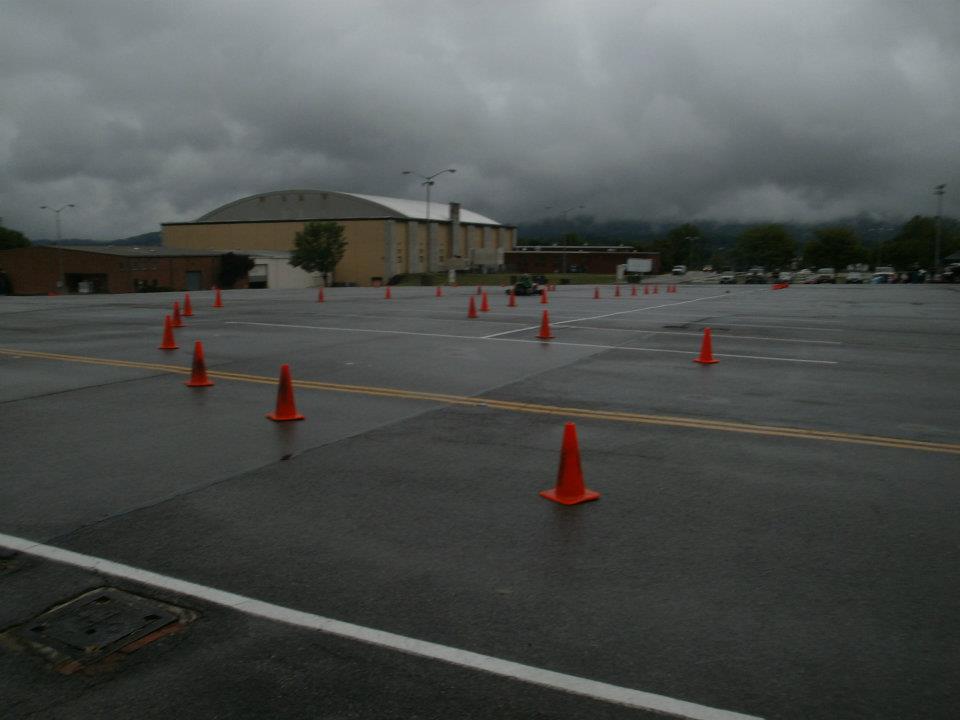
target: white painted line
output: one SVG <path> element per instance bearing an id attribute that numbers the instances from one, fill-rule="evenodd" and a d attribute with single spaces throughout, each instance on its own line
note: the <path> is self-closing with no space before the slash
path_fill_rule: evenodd
<path id="1" fill-rule="evenodd" d="M 345 638 L 500 676 L 566 693 L 633 708 L 653 711 L 691 720 L 761 720 L 756 717 L 697 704 L 664 696 L 569 675 L 341 621 L 277 605 L 119 563 L 0 533 L 0 545 L 16 551 L 192 597 L 254 616 Z"/>
<path id="2" fill-rule="evenodd" d="M 479 336 L 469 336 L 446 334 L 377 329 L 347 328 L 332 326 L 323 326 L 288 324 L 241 321 L 226 321 L 225 324 L 247 325 L 284 328 L 322 330 L 346 332 L 407 335 L 429 337 L 478 340 L 483 338 Z"/>
<path id="3" fill-rule="evenodd" d="M 568 342 L 553 340 L 545 341 L 537 339 L 503 338 L 495 338 L 499 341 L 530 343 L 594 348 L 612 350 L 667 353 L 689 355 L 698 355 L 700 352 L 658 348 L 650 348 L 627 346 L 617 346 Z M 719 357 L 800 363 L 831 365 L 839 364 L 838 361 L 762 356 L 722 353 L 713 352 L 713 357 Z"/>
<path id="4" fill-rule="evenodd" d="M 683 301 L 652 306 L 647 306 L 593 316 L 560 321 L 555 322 L 551 322 L 551 326 L 555 326 L 598 319 L 633 313 L 682 305 L 709 299 L 724 298 L 730 297 L 725 294 L 723 295 L 709 296 Z M 539 325 L 516 329 L 484 336 L 486 338 L 495 338 L 512 333 L 539 329 Z"/>
<path id="5" fill-rule="evenodd" d="M 726 339 L 738 339 L 815 344 L 842 345 L 843 343 L 839 341 L 814 340 L 772 337 L 730 335 L 725 333 L 721 335 L 719 333 L 716 337 Z M 701 332 L 661 331 L 637 329 L 634 331 L 649 335 L 703 336 Z M 576 328 L 611 332 L 626 332 L 632 330 L 629 328 L 583 326 L 577 325 Z M 711 326 L 707 322 L 704 326 Z"/>
<path id="6" fill-rule="evenodd" d="M 715 324 L 722 326 L 743 327 L 770 328 L 773 329 L 804 330 L 823 332 L 845 332 L 842 328 L 815 327 L 803 326 L 779 325 L 748 324 L 742 323 L 732 323 L 719 321 Z M 830 322 L 840 322 L 838 321 L 827 321 Z"/>
<path id="7" fill-rule="evenodd" d="M 679 350 L 569 342 L 553 340 L 547 341 L 536 339 L 510 338 L 495 336 L 470 336 L 390 330 L 349 328 L 288 324 L 251 322 L 243 321 L 228 321 L 224 324 L 231 324 L 287 328 L 364 333 L 391 334 L 480 341 L 491 340 L 503 342 L 516 342 L 590 348 L 609 350 L 617 350 L 670 353 L 690 355 L 697 355 L 697 352 Z M 820 360 L 718 353 L 714 352 L 714 357 L 723 357 L 813 364 L 836 365 L 837 361 Z M 530 330 L 539 329 L 539 325 L 526 329 Z"/>

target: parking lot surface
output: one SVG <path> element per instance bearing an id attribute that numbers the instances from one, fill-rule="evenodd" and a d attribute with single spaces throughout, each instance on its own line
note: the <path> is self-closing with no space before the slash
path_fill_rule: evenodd
<path id="1" fill-rule="evenodd" d="M 0 299 L 0 432 L 4 470 L 0 494 L 0 689 L 8 717 L 93 718 L 122 716 L 200 718 L 654 718 L 954 718 L 960 702 L 955 661 L 960 637 L 960 413 L 956 394 L 960 293 L 948 286 L 688 286 L 646 294 L 571 286 L 509 306 L 502 290 L 490 289 L 489 311 L 466 317 L 471 288 L 392 288 L 331 288 L 320 304 L 315 291 L 225 291 L 218 310 L 210 292 L 192 294 L 194 313 L 175 334 L 179 350 L 159 350 L 164 316 L 181 294 Z M 194 619 L 178 631 L 68 674 L 19 636 L 43 612 L 98 587 L 115 587 L 189 611 Z M 602 495 L 597 502 L 566 507 L 538 495 L 555 483 L 566 422 L 576 423 L 585 483 Z M 300 422 L 272 423 L 280 365 L 290 365 Z M 202 341 L 212 388 L 186 388 L 196 340 Z M 709 326 L 716 365 L 695 363 Z M 554 340 L 538 340 L 546 310 Z"/>

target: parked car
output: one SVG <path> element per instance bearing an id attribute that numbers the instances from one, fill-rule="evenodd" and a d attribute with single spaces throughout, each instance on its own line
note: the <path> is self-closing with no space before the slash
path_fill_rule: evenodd
<path id="1" fill-rule="evenodd" d="M 777 281 L 783 283 L 788 283 L 792 282 L 793 278 L 793 273 L 786 271 L 781 271 L 777 277 Z"/>
<path id="2" fill-rule="evenodd" d="M 686 274 L 687 270 L 687 266 L 683 265 L 675 265 L 672 270 L 672 275 L 682 275 Z"/>
<path id="3" fill-rule="evenodd" d="M 830 267 L 823 268 L 820 268 L 817 272 L 817 283 L 836 283 L 836 273 L 834 268 Z"/>
<path id="4" fill-rule="evenodd" d="M 811 277 L 815 275 L 813 271 L 809 269 L 801 269 L 794 274 L 793 281 L 795 282 L 806 283 Z"/>
<path id="5" fill-rule="evenodd" d="M 766 273 L 764 268 L 756 266 L 758 267 L 753 267 L 748 270 L 745 279 L 745 283 L 766 283 Z"/>
<path id="6" fill-rule="evenodd" d="M 845 282 L 850 283 L 862 284 L 864 281 L 862 273 L 855 271 L 847 272 Z"/>
<path id="7" fill-rule="evenodd" d="M 704 265 L 702 269 L 703 272 L 713 272 L 713 266 L 711 265 Z"/>
<path id="8" fill-rule="evenodd" d="M 874 273 L 871 279 L 871 283 L 876 284 L 885 284 L 898 282 L 898 276 L 896 272 L 889 272 L 880 270 Z"/>
<path id="9" fill-rule="evenodd" d="M 719 284 L 736 284 L 736 278 L 734 274 L 729 272 L 721 275 L 719 279 Z"/>

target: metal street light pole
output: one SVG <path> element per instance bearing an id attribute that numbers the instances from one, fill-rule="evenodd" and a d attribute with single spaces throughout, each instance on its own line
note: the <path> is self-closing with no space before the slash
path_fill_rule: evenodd
<path id="1" fill-rule="evenodd" d="M 937 197 L 937 212 L 935 228 L 934 270 L 935 276 L 940 274 L 940 259 L 941 237 L 941 227 L 942 205 L 943 196 L 945 192 L 946 184 L 935 185 L 934 193 Z"/>
<path id="2" fill-rule="evenodd" d="M 575 205 L 562 210 L 559 210 L 558 213 L 561 217 L 562 221 L 561 228 L 565 227 L 567 224 L 567 213 L 573 210 L 582 209 L 586 206 L 580 205 Z M 567 271 L 567 255 L 564 249 L 561 256 L 561 272 L 566 273 Z M 554 206 L 547 206 L 545 209 L 549 210 L 554 209 Z"/>
<path id="3" fill-rule="evenodd" d="M 56 209 L 49 206 L 40 206 L 41 209 L 47 209 L 54 213 L 55 217 L 56 236 L 58 252 L 58 271 L 59 277 L 58 284 L 58 288 L 65 290 L 66 287 L 63 266 L 62 250 L 60 246 L 61 240 L 61 232 L 60 213 L 67 208 L 76 208 L 75 204 L 66 204 Z"/>
<path id="4" fill-rule="evenodd" d="M 452 168 L 448 168 L 429 175 L 423 175 L 407 170 L 401 172 L 405 175 L 414 175 L 424 180 L 423 184 L 426 188 L 426 220 L 429 229 L 430 213 L 430 196 L 431 188 L 435 183 L 434 178 L 445 173 L 455 173 L 456 169 Z"/>

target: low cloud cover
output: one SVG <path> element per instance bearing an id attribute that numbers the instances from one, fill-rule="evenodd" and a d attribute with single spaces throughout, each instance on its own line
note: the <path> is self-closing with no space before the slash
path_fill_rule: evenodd
<path id="1" fill-rule="evenodd" d="M 108 0 L 6 0 L 0 24 L 0 210 L 4 224 L 37 238 L 53 236 L 53 215 L 38 206 L 78 205 L 62 215 L 64 236 L 109 239 L 155 230 L 161 222 L 189 220 L 240 196 L 277 189 L 303 187 L 420 198 L 423 190 L 402 169 L 428 174 L 452 166 L 458 173 L 438 178 L 434 198 L 454 201 L 508 223 L 530 221 L 575 205 L 599 219 L 814 221 L 865 213 L 896 217 L 934 213 L 933 185 L 948 183 L 944 213 L 951 214 L 960 185 L 960 93 L 960 5 L 953 0 L 912 3 L 882 0 L 706 0 L 565 2 L 343 1 L 167 0 L 161 4 Z"/>

